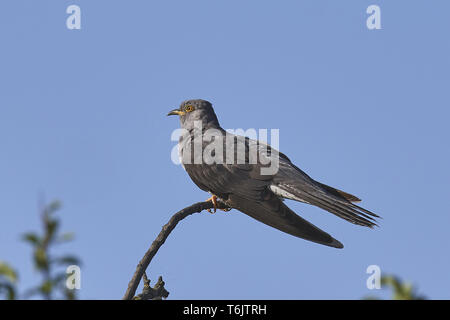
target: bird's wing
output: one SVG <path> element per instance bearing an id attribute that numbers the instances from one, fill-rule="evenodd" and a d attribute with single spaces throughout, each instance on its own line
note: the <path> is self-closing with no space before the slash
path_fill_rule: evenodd
<path id="1" fill-rule="evenodd" d="M 210 192 L 225 200 L 226 200 L 229 194 L 237 194 L 240 196 L 249 200 L 262 200 L 265 193 L 269 186 L 269 182 L 266 180 L 261 179 L 261 180 L 251 178 L 251 170 L 247 170 L 244 166 L 239 166 L 220 164 L 185 164 L 184 166 L 187 172 L 195 184 L 203 190 Z"/>
<path id="2" fill-rule="evenodd" d="M 323 231 L 299 216 L 291 210 L 283 203 L 281 199 L 271 192 L 264 201 L 251 201 L 235 194 L 231 194 L 228 201 L 232 207 L 237 209 L 255 219 L 279 230 L 300 238 L 328 246 L 338 248 L 343 248 L 342 244 L 327 233 Z"/>
<path id="3" fill-rule="evenodd" d="M 314 180 L 293 164 L 288 159 L 280 158 L 279 171 L 274 177 L 273 182 L 270 187 L 273 192 L 282 197 L 307 203 L 317 206 L 334 214 L 354 224 L 370 227 L 375 226 L 374 217 L 380 217 L 370 211 L 356 205 L 353 202 L 359 201 L 359 198 L 339 190 L 320 183 Z"/>
<path id="4" fill-rule="evenodd" d="M 184 167 L 187 172 L 193 181 L 203 190 L 211 192 L 220 197 L 226 199 L 228 194 L 232 193 L 249 200 L 262 200 L 269 187 L 272 177 L 261 175 L 260 165 L 250 163 L 249 152 L 251 144 L 255 142 L 244 137 L 233 135 L 229 135 L 235 139 L 235 147 L 232 156 L 232 161 L 227 161 L 228 150 L 224 140 L 223 153 L 223 157 L 221 163 L 212 163 L 208 164 L 204 159 L 199 163 L 195 164 L 193 156 L 184 163 Z M 238 153 L 237 151 L 238 145 L 242 145 L 245 149 L 244 155 L 242 159 L 238 159 Z M 209 144 L 204 141 L 203 150 Z M 186 142 L 191 144 L 191 141 Z"/>
<path id="5" fill-rule="evenodd" d="M 246 155 L 246 163 L 240 164 L 236 163 L 226 164 L 208 164 L 204 163 L 196 164 L 184 164 L 185 168 L 193 181 L 203 190 L 209 191 L 225 200 L 228 205 L 238 210 L 263 223 L 294 236 L 325 245 L 338 248 L 344 247 L 340 242 L 299 216 L 287 207 L 279 197 L 270 190 L 270 186 L 272 182 L 273 176 L 261 174 L 261 164 L 249 164 L 249 159 Z M 244 144 L 247 151 L 257 141 L 236 136 L 238 140 L 244 139 Z"/>

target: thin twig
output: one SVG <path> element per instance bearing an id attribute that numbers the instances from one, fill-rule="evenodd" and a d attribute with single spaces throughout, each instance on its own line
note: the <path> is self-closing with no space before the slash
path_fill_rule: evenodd
<path id="1" fill-rule="evenodd" d="M 125 300 L 131 300 L 135 295 L 136 290 L 143 276 L 151 261 L 158 251 L 169 235 L 180 221 L 190 215 L 196 213 L 198 213 L 204 210 L 213 208 L 212 202 L 208 201 L 204 202 L 199 202 L 183 209 L 173 215 L 167 224 L 163 226 L 162 230 L 152 244 L 138 264 L 135 273 L 130 281 L 126 292 L 122 299 Z M 218 201 L 218 209 L 227 209 L 228 207 L 222 202 Z"/>

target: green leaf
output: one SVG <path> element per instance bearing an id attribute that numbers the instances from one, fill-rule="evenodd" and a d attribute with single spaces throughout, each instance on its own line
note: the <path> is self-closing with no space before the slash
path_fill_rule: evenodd
<path id="1" fill-rule="evenodd" d="M 11 282 L 13 283 L 16 282 L 17 278 L 18 278 L 17 275 L 16 271 L 5 262 L 1 262 L 0 260 L 0 275 L 4 276 L 5 277 Z"/>
<path id="2" fill-rule="evenodd" d="M 53 240 L 55 235 L 56 235 L 59 225 L 59 221 L 55 219 L 48 219 L 46 223 L 46 236 L 50 243 Z"/>
<path id="3" fill-rule="evenodd" d="M 32 232 L 28 232 L 23 235 L 22 238 L 24 241 L 28 242 L 33 245 L 40 245 L 41 241 L 41 240 L 37 234 Z"/>
<path id="4" fill-rule="evenodd" d="M 417 294 L 412 284 L 404 282 L 399 278 L 395 276 L 390 275 L 388 276 L 382 276 L 381 281 L 382 286 L 392 287 L 392 299 L 397 300 L 410 300 L 425 299 L 425 297 Z"/>
<path id="5" fill-rule="evenodd" d="M 47 270 L 48 268 L 48 259 L 46 251 L 42 247 L 38 247 L 35 251 L 34 253 L 34 257 L 35 267 L 39 270 Z"/>
<path id="6" fill-rule="evenodd" d="M 11 284 L 7 283 L 0 283 L 0 294 L 2 291 L 6 291 L 7 293 L 6 297 L 7 297 L 8 300 L 14 300 L 16 297 L 16 293 L 15 289 Z"/>
<path id="7" fill-rule="evenodd" d="M 53 286 L 53 282 L 49 280 L 47 281 L 46 281 L 41 285 L 39 289 L 42 294 L 44 295 L 48 295 L 52 292 Z"/>
<path id="8" fill-rule="evenodd" d="M 76 298 L 75 294 L 75 290 L 71 290 L 66 288 L 64 290 L 65 299 L 68 300 L 75 300 Z"/>

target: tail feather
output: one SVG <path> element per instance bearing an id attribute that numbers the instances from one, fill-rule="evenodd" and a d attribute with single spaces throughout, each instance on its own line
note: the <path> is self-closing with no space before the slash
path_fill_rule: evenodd
<path id="1" fill-rule="evenodd" d="M 284 197 L 301 201 L 317 206 L 346 220 L 354 224 L 370 227 L 370 228 L 377 226 L 374 217 L 380 217 L 372 212 L 356 205 L 351 202 L 351 198 L 354 201 L 359 198 L 322 184 L 318 184 L 322 187 L 321 189 L 302 186 L 302 188 L 297 188 L 291 184 L 278 184 L 277 187 L 282 189 L 285 192 Z M 286 193 L 293 196 L 286 197 Z"/>
<path id="2" fill-rule="evenodd" d="M 308 194 L 308 198 L 310 203 L 328 211 L 350 222 L 358 225 L 370 227 L 371 228 L 378 225 L 374 222 L 374 218 L 358 210 L 353 206 L 361 208 L 350 203 L 341 203 L 338 201 L 334 201 L 330 199 L 325 196 L 320 196 L 316 195 Z"/>
<path id="3" fill-rule="evenodd" d="M 347 193 L 343 191 L 329 186 L 316 181 L 320 186 L 321 187 L 327 191 L 336 195 L 337 196 L 343 197 L 345 199 L 351 202 L 360 202 L 361 200 L 361 199 L 351 194 Z"/>

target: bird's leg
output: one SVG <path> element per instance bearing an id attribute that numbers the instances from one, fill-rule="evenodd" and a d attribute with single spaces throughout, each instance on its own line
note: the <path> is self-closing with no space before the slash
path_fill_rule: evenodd
<path id="1" fill-rule="evenodd" d="M 210 201 L 212 202 L 214 207 L 213 210 L 213 212 L 211 209 L 207 209 L 208 212 L 212 214 L 215 213 L 218 208 L 217 196 L 216 195 L 212 195 L 211 197 L 206 200 L 206 201 Z M 219 207 L 219 210 L 226 212 L 230 211 L 231 209 L 232 208 L 220 209 Z"/>
<path id="2" fill-rule="evenodd" d="M 211 197 L 206 200 L 206 202 L 211 201 L 213 204 L 213 212 L 211 209 L 207 209 L 208 212 L 212 214 L 216 212 L 217 208 L 217 196 L 213 195 Z"/>

